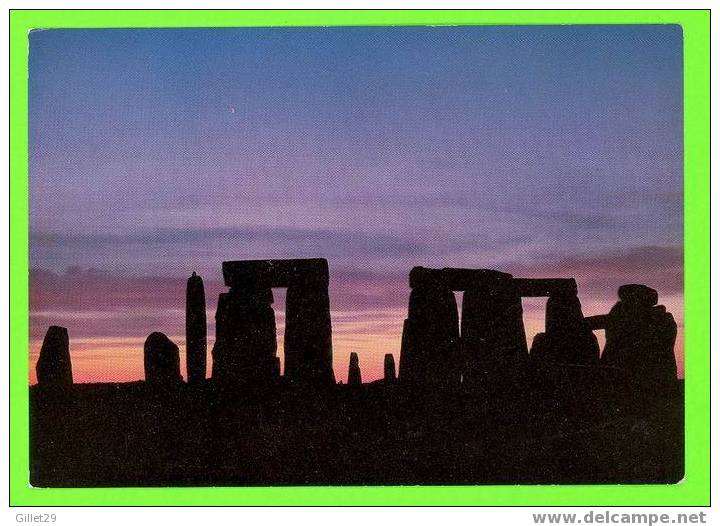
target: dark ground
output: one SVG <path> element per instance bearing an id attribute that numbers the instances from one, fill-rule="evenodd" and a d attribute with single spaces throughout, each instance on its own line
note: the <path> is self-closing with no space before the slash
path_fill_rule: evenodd
<path id="1" fill-rule="evenodd" d="M 307 485 L 345 485 L 625 483 L 675 483 L 683 477 L 683 412 L 682 381 L 665 393 L 646 388 L 644 396 L 611 369 L 599 367 L 533 365 L 520 372 L 515 380 L 489 384 L 499 387 L 420 396 L 381 381 L 356 387 L 339 385 L 324 391 L 307 391 L 281 383 L 268 389 L 220 390 L 209 380 L 197 386 L 157 389 L 142 382 L 119 384 L 77 384 L 67 391 L 30 387 L 31 443 L 31 485 L 38 487 L 124 486 Z"/>

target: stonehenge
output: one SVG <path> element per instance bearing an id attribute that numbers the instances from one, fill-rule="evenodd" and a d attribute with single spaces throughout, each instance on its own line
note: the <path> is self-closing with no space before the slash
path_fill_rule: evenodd
<path id="1" fill-rule="evenodd" d="M 332 335 L 328 289 L 329 277 L 328 265 L 326 259 L 292 259 L 288 260 L 255 260 L 223 262 L 223 275 L 230 292 L 220 294 L 216 317 L 216 341 L 213 350 L 213 379 L 226 383 L 249 382 L 264 384 L 272 383 L 278 376 L 276 329 L 274 317 L 272 287 L 286 288 L 285 364 L 284 375 L 291 383 L 319 387 L 335 384 L 332 366 Z"/>
<path id="2" fill-rule="evenodd" d="M 494 270 L 413 268 L 409 275 L 408 308 L 400 343 L 397 281 L 386 280 L 387 287 L 370 288 L 363 279 L 346 303 L 352 314 L 343 314 L 335 350 L 350 358 L 338 384 L 334 377 L 328 265 L 325 260 L 226 261 L 223 266 L 226 290 L 218 290 L 215 334 L 210 375 L 206 374 L 208 342 L 205 295 L 221 284 L 205 281 L 195 273 L 172 279 L 181 306 L 185 294 L 186 371 L 181 371 L 181 345 L 182 312 L 166 333 L 151 332 L 143 346 L 122 347 L 124 364 L 144 367 L 144 383 L 113 377 L 110 384 L 100 384 L 98 361 L 82 340 L 71 370 L 67 328 L 53 326 L 47 331 L 36 366 L 38 385 L 30 385 L 30 480 L 34 486 L 75 484 L 113 486 L 162 481 L 220 486 L 230 484 L 414 484 L 632 482 L 672 483 L 683 478 L 683 382 L 677 378 L 674 350 L 677 327 L 651 287 L 625 284 L 617 290 L 618 301 L 607 314 L 584 317 L 574 279 L 525 279 Z M 546 297 L 545 328 L 523 325 L 523 296 Z M 275 319 L 276 287 L 286 287 L 286 316 Z M 100 444 L 100 454 L 87 464 L 85 443 Z M 601 356 L 595 331 L 604 330 L 607 344 Z M 528 350 L 525 330 L 541 330 Z M 83 334 L 83 326 L 68 316 L 70 330 Z M 285 321 L 285 354 L 277 339 Z M 360 296 L 367 293 L 381 300 L 376 303 Z M 40 341 L 32 340 L 33 356 Z"/>
<path id="3" fill-rule="evenodd" d="M 170 340 L 166 335 L 160 332 L 153 332 L 147 338 L 144 345 L 144 361 L 145 379 L 146 383 L 155 386 L 171 386 L 176 385 L 182 382 L 182 377 L 180 371 L 179 349 L 177 345 Z"/>
<path id="4" fill-rule="evenodd" d="M 584 317 L 579 299 L 575 280 L 562 278 L 541 279 L 515 278 L 509 274 L 487 269 L 433 269 L 414 267 L 409 276 L 411 291 L 407 318 L 404 323 L 401 349 L 399 382 L 406 386 L 421 386 L 427 390 L 464 384 L 473 385 L 508 380 L 517 366 L 529 357 L 536 363 L 578 366 L 604 365 L 620 369 L 632 378 L 634 383 L 661 388 L 674 385 L 678 376 L 674 350 L 677 327 L 673 318 L 658 302 L 658 292 L 648 286 L 633 284 L 620 286 L 618 293 L 619 301 L 607 315 Z M 536 334 L 528 356 L 522 313 L 521 297 L 547 297 L 544 333 Z M 459 333 L 457 309 L 453 291 L 463 291 L 462 318 Z M 598 341 L 593 331 L 600 329 L 606 331 L 606 345 L 601 357 Z"/>
<path id="5" fill-rule="evenodd" d="M 36 366 L 36 372 L 38 384 L 55 387 L 67 387 L 73 384 L 72 368 L 69 350 L 69 341 L 68 332 L 65 327 L 55 326 L 50 326 L 47 331 L 44 338 Z"/>
<path id="6" fill-rule="evenodd" d="M 599 350 L 596 338 L 585 322 L 577 295 L 577 286 L 574 279 L 538 279 L 516 278 L 509 274 L 493 270 L 452 268 L 434 269 L 414 267 L 409 274 L 411 292 L 407 318 L 403 328 L 399 381 L 407 386 L 420 383 L 456 386 L 462 383 L 487 382 L 514 369 L 527 358 L 528 352 L 522 314 L 522 297 L 548 296 L 545 332 L 536 337 L 531 352 L 534 357 L 554 362 L 576 364 L 591 364 L 598 360 Z M 458 333 L 458 313 L 453 291 L 463 291 L 462 323 Z"/>
<path id="7" fill-rule="evenodd" d="M 195 384 L 203 381 L 206 376 L 207 354 L 207 329 L 205 297 L 203 279 L 194 272 L 187 282 L 186 295 L 186 366 L 188 383 Z"/>
<path id="8" fill-rule="evenodd" d="M 398 372 L 393 354 L 384 354 L 383 382 L 428 392 L 493 384 L 513 384 L 513 375 L 525 363 L 579 366 L 602 366 L 624 372 L 635 384 L 660 389 L 676 383 L 677 369 L 674 353 L 677 326 L 672 315 L 658 301 L 658 292 L 640 284 L 622 285 L 618 290 L 618 301 L 608 314 L 584 317 L 574 278 L 521 279 L 497 270 L 453 268 L 433 269 L 415 266 L 409 274 L 410 292 L 407 317 L 403 324 Z M 213 382 L 226 386 L 275 385 L 281 376 L 272 288 L 286 288 L 284 381 L 291 385 L 326 388 L 335 385 L 329 294 L 329 271 L 326 259 L 224 261 L 222 269 L 227 291 L 219 295 L 216 314 L 216 329 L 211 376 Z M 186 318 L 187 382 L 196 385 L 205 381 L 207 362 L 207 327 L 203 279 L 194 272 L 186 282 Z M 73 381 L 67 328 L 51 326 L 45 336 L 36 366 L 38 384 L 52 386 L 71 386 Z M 178 347 L 163 333 L 153 332 L 144 344 L 144 369 L 147 384 L 172 385 L 182 381 Z M 547 297 L 544 331 L 537 334 L 528 350 L 523 319 L 522 297 Z M 361 385 L 362 381 L 357 352 L 350 355 L 348 384 Z M 606 344 L 602 356 L 594 330 L 605 330 Z M 456 291 L 462 291 L 462 320 L 457 310 Z"/>

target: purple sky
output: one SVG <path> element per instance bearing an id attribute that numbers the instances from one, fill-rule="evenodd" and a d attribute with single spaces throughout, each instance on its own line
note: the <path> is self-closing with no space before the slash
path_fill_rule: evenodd
<path id="1" fill-rule="evenodd" d="M 637 281 L 656 287 L 682 327 L 682 33 L 678 26 L 567 26 L 559 27 L 325 28 L 166 30 L 37 30 L 30 35 L 31 355 L 49 323 L 66 324 L 77 349 L 73 362 L 87 363 L 81 378 L 141 377 L 141 342 L 151 330 L 164 330 L 182 346 L 184 279 L 195 269 L 209 282 L 208 311 L 213 318 L 222 260 L 279 257 L 326 257 L 330 262 L 337 377 L 344 378 L 348 352 L 358 351 L 370 378 L 381 369 L 382 353 L 399 351 L 399 329 L 408 302 L 407 274 L 413 265 L 496 268 L 529 277 L 576 276 L 586 314 L 608 312 L 620 284 Z M 541 325 L 542 304 L 527 307 L 528 324 Z M 282 293 L 278 293 L 278 323 L 282 323 Z"/>

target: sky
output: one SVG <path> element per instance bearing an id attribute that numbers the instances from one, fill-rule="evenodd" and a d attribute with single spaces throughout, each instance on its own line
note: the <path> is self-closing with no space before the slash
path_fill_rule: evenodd
<path id="1" fill-rule="evenodd" d="M 365 382 L 382 377 L 384 353 L 398 354 L 409 293 L 407 276 L 412 266 L 494 268 L 522 277 L 576 277 L 585 316 L 609 312 L 621 284 L 639 282 L 655 287 L 679 326 L 676 354 L 682 375 L 684 329 L 682 267 L 683 253 L 682 32 L 678 25 L 614 26 L 405 27 L 39 30 L 30 33 L 29 69 L 30 179 L 30 381 L 35 383 L 34 364 L 48 325 L 68 326 L 75 382 L 138 380 L 143 377 L 142 347 L 149 332 L 163 331 L 184 350 L 185 279 L 195 270 L 205 279 L 210 348 L 214 339 L 214 317 L 218 294 L 224 290 L 220 264 L 226 260 L 310 257 L 326 257 L 330 263 L 335 375 L 345 382 L 350 352 L 358 352 Z M 524 300 L 527 339 L 542 330 L 544 299 Z M 281 357 L 285 291 L 274 290 Z"/>

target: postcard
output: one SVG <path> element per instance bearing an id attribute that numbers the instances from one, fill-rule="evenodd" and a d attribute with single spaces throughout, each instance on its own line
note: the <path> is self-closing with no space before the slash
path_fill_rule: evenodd
<path id="1" fill-rule="evenodd" d="M 677 24 L 580 25 L 500 25 L 284 27 L 58 28 L 31 30 L 28 35 L 29 277 L 29 484 L 34 488 L 590 485 L 599 484 L 677 484 L 685 478 L 684 108 L 683 29 Z"/>

